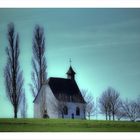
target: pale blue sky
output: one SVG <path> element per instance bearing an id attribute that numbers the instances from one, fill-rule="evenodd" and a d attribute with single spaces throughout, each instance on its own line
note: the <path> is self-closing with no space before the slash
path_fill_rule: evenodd
<path id="1" fill-rule="evenodd" d="M 6 63 L 6 56 L 5 49 L 8 43 L 6 39 L 7 25 L 10 21 L 15 23 L 16 31 L 19 33 L 21 53 L 20 58 L 21 66 L 23 70 L 25 82 L 25 89 L 28 101 L 28 117 L 33 117 L 33 106 L 31 93 L 28 85 L 31 81 L 31 66 L 32 46 L 33 30 L 35 25 L 38 24 L 44 27 L 46 39 L 46 53 L 48 69 L 48 77 L 66 77 L 65 74 L 69 67 L 69 58 L 72 58 L 72 65 L 77 74 L 76 75 L 76 79 L 78 84 L 81 89 L 88 89 L 93 94 L 94 98 L 99 97 L 103 90 L 104 90 L 110 85 L 120 92 L 122 98 L 135 99 L 140 95 L 140 9 L 70 9 L 48 9 L 0 9 L 0 72 L 1 76 L 0 81 L 0 117 L 13 117 L 12 106 L 7 100 L 5 93 L 3 70 Z"/>

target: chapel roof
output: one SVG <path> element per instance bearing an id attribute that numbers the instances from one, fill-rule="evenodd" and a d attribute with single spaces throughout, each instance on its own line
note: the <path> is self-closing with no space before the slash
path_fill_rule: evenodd
<path id="1" fill-rule="evenodd" d="M 81 93 L 75 80 L 67 79 L 63 78 L 59 78 L 51 77 L 50 79 L 49 77 L 48 83 L 54 95 L 57 99 L 61 101 L 74 102 L 85 103 L 84 98 L 83 98 Z"/>

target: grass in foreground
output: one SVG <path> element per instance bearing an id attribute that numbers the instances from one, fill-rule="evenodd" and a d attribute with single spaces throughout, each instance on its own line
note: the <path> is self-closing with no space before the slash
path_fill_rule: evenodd
<path id="1" fill-rule="evenodd" d="M 0 132 L 140 132 L 140 122 L 134 122 L 118 121 L 112 122 L 114 121 L 103 121 L 87 120 L 83 120 L 59 119 L 0 119 Z"/>

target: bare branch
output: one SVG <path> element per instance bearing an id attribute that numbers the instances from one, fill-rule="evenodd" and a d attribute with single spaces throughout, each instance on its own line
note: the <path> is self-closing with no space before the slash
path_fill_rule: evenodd
<path id="1" fill-rule="evenodd" d="M 126 101 L 128 100 L 122 102 L 122 107 L 125 117 L 126 118 L 131 119 L 129 120 L 134 121 L 140 117 L 139 107 L 140 107 L 138 103 L 135 101 Z"/>

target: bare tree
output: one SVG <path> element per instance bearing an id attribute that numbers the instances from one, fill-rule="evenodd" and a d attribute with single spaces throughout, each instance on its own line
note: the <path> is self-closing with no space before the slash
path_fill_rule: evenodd
<path id="1" fill-rule="evenodd" d="M 136 102 L 138 107 L 137 112 L 138 110 L 138 117 L 140 120 L 140 94 Z"/>
<path id="2" fill-rule="evenodd" d="M 108 119 L 108 113 L 109 111 L 107 110 L 110 110 L 108 106 L 109 104 L 109 102 L 106 92 L 103 92 L 100 98 L 99 99 L 99 104 L 100 110 L 102 114 L 105 114 L 106 118 L 107 121 Z"/>
<path id="3" fill-rule="evenodd" d="M 120 102 L 120 105 L 118 111 L 116 113 L 116 115 L 115 115 L 119 122 L 122 118 L 126 118 L 126 114 L 122 107 L 121 103 L 123 102 Z"/>
<path id="4" fill-rule="evenodd" d="M 88 103 L 86 107 L 87 116 L 89 119 L 90 121 L 90 117 L 93 116 L 95 111 L 94 110 L 94 103 L 92 102 L 90 103 Z"/>
<path id="5" fill-rule="evenodd" d="M 108 89 L 103 92 L 99 100 L 100 105 L 100 109 L 103 114 L 106 114 L 106 121 L 108 116 L 110 121 L 111 119 L 111 115 L 113 118 L 113 120 L 115 120 L 115 116 L 117 113 L 119 109 L 120 105 L 120 101 L 119 94 L 116 90 L 111 87 L 108 88 Z"/>
<path id="6" fill-rule="evenodd" d="M 92 94 L 87 91 L 89 90 L 81 90 L 82 95 L 86 102 L 86 106 L 84 107 L 85 117 L 86 115 L 89 119 L 89 121 L 92 114 L 93 116 L 95 111 L 94 107 L 94 103 L 93 96 L 91 95 Z"/>
<path id="7" fill-rule="evenodd" d="M 61 117 L 64 118 L 65 112 L 64 114 L 65 110 L 64 112 L 64 107 L 66 107 L 66 102 L 62 101 L 58 101 L 58 104 L 57 109 L 59 114 L 61 114 Z"/>
<path id="8" fill-rule="evenodd" d="M 15 32 L 14 24 L 12 23 L 11 22 L 8 26 L 8 32 L 7 36 L 9 44 L 7 48 L 6 49 L 7 59 L 7 63 L 4 70 L 5 83 L 7 96 L 12 104 L 14 109 L 14 118 L 17 118 L 17 114 L 19 105 L 21 100 L 21 96 L 23 92 L 23 80 L 22 71 L 20 70 L 19 59 L 20 52 L 19 47 L 19 36 Z"/>
<path id="9" fill-rule="evenodd" d="M 131 119 L 129 120 L 134 121 L 140 117 L 139 112 L 139 105 L 134 101 L 129 101 L 127 100 L 122 102 L 122 107 L 124 111 L 126 118 Z"/>
<path id="10" fill-rule="evenodd" d="M 33 44 L 32 48 L 33 52 L 32 62 L 33 70 L 31 76 L 32 74 L 32 80 L 33 84 L 30 84 L 30 86 L 33 96 L 35 97 L 39 91 L 44 82 L 46 81 L 47 77 L 46 69 L 47 69 L 45 53 L 45 42 L 44 29 L 38 25 L 36 25 L 34 31 Z"/>
<path id="11" fill-rule="evenodd" d="M 121 104 L 120 97 L 119 99 L 120 94 L 118 93 L 119 92 L 114 89 L 110 87 L 109 89 L 108 87 L 108 91 L 107 89 L 109 96 L 110 94 L 110 99 L 111 111 L 113 119 L 114 120 L 115 120 L 115 116 L 119 110 Z"/>
<path id="12" fill-rule="evenodd" d="M 126 115 L 124 111 L 118 111 L 116 115 L 116 117 L 118 120 L 119 122 L 122 118 L 126 118 Z"/>
<path id="13" fill-rule="evenodd" d="M 21 101 L 22 99 L 21 104 L 21 116 L 22 118 L 26 118 L 27 116 L 27 111 L 28 105 L 27 107 L 27 102 L 26 98 L 25 93 L 23 93 L 22 97 Z"/>
<path id="14" fill-rule="evenodd" d="M 65 109 L 66 106 L 67 108 L 67 104 L 65 100 L 66 100 L 66 96 L 63 94 L 59 93 L 58 99 L 56 104 L 54 104 L 55 106 L 55 108 L 58 113 L 59 114 L 60 114 L 62 118 L 64 118 L 65 112 L 64 108 Z"/>

